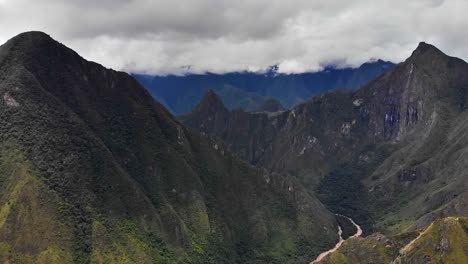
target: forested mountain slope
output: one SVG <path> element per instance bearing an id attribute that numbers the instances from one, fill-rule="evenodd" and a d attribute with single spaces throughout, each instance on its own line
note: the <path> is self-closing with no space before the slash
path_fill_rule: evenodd
<path id="1" fill-rule="evenodd" d="M 310 195 L 295 178 L 256 169 L 232 155 L 224 144 L 185 127 L 181 124 L 134 79 L 125 73 L 109 70 L 95 63 L 86 61 L 73 51 L 40 32 L 27 32 L 19 35 L 0 47 L 0 91 L 2 98 L 0 105 L 0 199 L 0 262 L 19 263 L 198 263 L 304 263 L 337 240 L 335 219 L 318 200 Z"/>

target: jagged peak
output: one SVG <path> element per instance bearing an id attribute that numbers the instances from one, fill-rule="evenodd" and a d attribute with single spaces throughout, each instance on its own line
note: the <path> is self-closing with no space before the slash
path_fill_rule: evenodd
<path id="1" fill-rule="evenodd" d="M 424 49 L 422 50 L 426 49 L 433 48 L 437 49 L 434 45 L 427 43 L 423 41 L 419 43 L 417 49 Z"/>
<path id="2" fill-rule="evenodd" d="M 426 55 L 432 56 L 436 55 L 441 56 L 448 56 L 440 50 L 438 48 L 431 44 L 429 44 L 425 42 L 420 42 L 417 47 L 413 52 L 410 58 L 416 58 L 422 56 L 428 56 Z"/>
<path id="3" fill-rule="evenodd" d="M 216 94 L 214 90 L 210 89 L 209 89 L 205 94 L 198 104 L 195 108 L 195 110 L 201 111 L 199 110 L 221 111 L 227 111 L 227 109 L 224 104 L 221 98 L 218 94 Z"/>
<path id="4" fill-rule="evenodd" d="M 205 94 L 201 101 L 201 102 L 206 101 L 220 103 L 222 103 L 222 100 L 219 95 L 214 92 L 214 90 L 210 89 L 205 93 Z"/>

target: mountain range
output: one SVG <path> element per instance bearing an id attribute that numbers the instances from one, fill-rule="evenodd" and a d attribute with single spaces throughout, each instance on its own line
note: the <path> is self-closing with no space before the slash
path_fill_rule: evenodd
<path id="1" fill-rule="evenodd" d="M 278 113 L 248 113 L 244 111 L 230 111 L 222 104 L 222 99 L 213 92 L 208 92 L 191 113 L 178 117 L 187 125 L 220 138 L 243 159 L 270 172 L 290 175 L 298 179 L 310 192 L 315 194 L 333 212 L 351 217 L 363 227 L 365 236 L 377 232 L 390 236 L 414 232 L 429 225 L 439 217 L 468 216 L 468 179 L 466 174 L 468 135 L 467 119 L 468 64 L 460 59 L 448 56 L 432 45 L 422 42 L 408 59 L 356 91 L 332 91 L 314 97 L 310 100 L 289 110 Z M 433 246 L 420 249 L 417 253 L 392 263 L 465 263 L 468 257 L 465 244 L 461 250 L 457 240 L 466 238 L 466 223 L 448 219 L 440 228 L 449 228 L 458 225 L 463 232 L 443 238 L 452 248 L 441 251 L 441 247 Z M 366 259 L 365 254 L 356 260 L 353 252 L 377 247 L 375 240 L 370 239 L 346 244 L 353 249 L 341 252 L 340 257 L 332 258 L 332 263 L 390 263 Z M 457 252 L 451 262 L 442 261 L 451 249 Z M 392 253 L 384 256 L 397 259 L 398 254 Z M 423 243 L 443 243 L 432 239 Z"/>
<path id="2" fill-rule="evenodd" d="M 170 75 L 166 76 L 157 76 L 133 74 L 150 92 L 155 98 L 161 102 L 174 114 L 188 113 L 192 109 L 208 90 L 214 90 L 223 100 L 227 108 L 232 110 L 241 108 L 246 111 L 257 112 L 264 110 L 260 107 L 266 101 L 277 100 L 282 107 L 289 108 L 307 100 L 312 96 L 327 91 L 335 89 L 354 90 L 395 66 L 393 63 L 380 60 L 376 60 L 364 64 L 357 68 L 346 68 L 340 69 L 332 67 L 327 67 L 323 70 L 318 72 L 309 72 L 297 74 L 286 74 L 278 73 L 278 66 L 270 67 L 265 73 L 245 72 L 234 72 L 222 74 L 207 73 L 203 74 L 189 74 L 181 76 Z"/>
<path id="3" fill-rule="evenodd" d="M 0 47 L 0 245 L 0 263 L 309 263 L 327 251 L 319 263 L 466 263 L 468 259 L 468 179 L 466 173 L 468 137 L 468 64 L 460 59 L 448 56 L 431 44 L 421 43 L 408 59 L 395 66 L 381 67 L 375 78 L 357 90 L 324 88 L 319 95 L 287 103 L 269 94 L 260 94 L 254 81 L 250 90 L 234 89 L 263 96 L 255 111 L 227 107 L 217 89 L 200 89 L 203 98 L 189 113 L 175 116 L 131 75 L 109 69 L 87 60 L 43 32 L 25 32 L 11 39 Z M 169 92 L 193 99 L 185 86 Z M 278 82 L 278 91 L 289 90 Z M 288 75 L 267 78 L 293 78 Z"/>

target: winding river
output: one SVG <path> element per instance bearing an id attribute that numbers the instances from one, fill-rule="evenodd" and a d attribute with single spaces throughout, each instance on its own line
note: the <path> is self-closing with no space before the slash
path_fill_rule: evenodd
<path id="1" fill-rule="evenodd" d="M 313 261 L 309 264 L 316 264 L 320 262 L 325 257 L 339 249 L 345 241 L 342 236 L 343 231 L 342 230 L 341 226 L 338 226 L 338 229 L 339 241 L 335 246 L 335 247 L 329 250 L 322 253 Z M 338 214 L 335 214 L 335 215 L 347 218 L 356 228 L 357 229 L 356 233 L 352 236 L 349 238 L 356 237 L 360 237 L 362 234 L 362 228 L 357 224 L 350 218 L 346 216 Z"/>

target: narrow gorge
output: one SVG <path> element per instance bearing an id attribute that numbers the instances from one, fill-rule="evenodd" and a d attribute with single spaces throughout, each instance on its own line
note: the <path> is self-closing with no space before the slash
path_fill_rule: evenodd
<path id="1" fill-rule="evenodd" d="M 313 261 L 309 264 L 317 264 L 326 257 L 331 254 L 337 251 L 342 245 L 346 240 L 342 238 L 343 232 L 342 228 L 339 224 L 338 227 L 338 232 L 339 240 L 335 247 L 329 250 L 322 253 Z M 356 238 L 361 236 L 363 232 L 363 231 L 359 225 L 354 222 L 351 218 L 341 215 L 337 214 L 337 216 L 339 216 L 347 218 L 353 225 L 356 229 L 356 233 L 352 236 L 349 238 Z"/>

